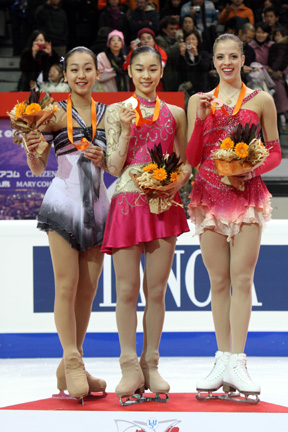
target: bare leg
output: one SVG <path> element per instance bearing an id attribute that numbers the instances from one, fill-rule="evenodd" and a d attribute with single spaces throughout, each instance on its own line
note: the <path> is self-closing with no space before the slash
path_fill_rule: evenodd
<path id="1" fill-rule="evenodd" d="M 255 267 L 258 259 L 262 232 L 261 227 L 255 224 L 243 224 L 241 230 L 235 237 L 231 245 L 231 269 L 232 295 L 230 312 L 230 316 L 232 339 L 232 353 L 243 353 L 245 346 L 252 307 L 252 287 Z"/>
<path id="2" fill-rule="evenodd" d="M 212 311 L 218 348 L 221 351 L 226 352 L 230 352 L 230 310 L 231 292 L 230 269 L 230 247 L 225 236 L 210 230 L 206 230 L 200 237 L 200 242 L 203 261 L 207 269 L 209 275 L 211 287 L 211 299 Z"/>
<path id="3" fill-rule="evenodd" d="M 167 283 L 173 260 L 176 241 L 176 236 L 167 238 L 155 240 L 145 244 L 145 262 L 144 285 L 144 292 L 146 300 L 145 310 L 143 320 L 144 339 L 143 346 L 143 350 L 140 363 L 145 377 L 145 383 L 148 388 L 155 393 L 167 393 L 169 390 L 169 384 L 162 379 L 157 371 L 159 356 L 159 346 L 163 327 L 165 311 L 165 296 Z"/>

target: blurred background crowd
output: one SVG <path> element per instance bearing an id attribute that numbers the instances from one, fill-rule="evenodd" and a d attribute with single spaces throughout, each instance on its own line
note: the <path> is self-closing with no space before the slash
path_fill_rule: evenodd
<path id="1" fill-rule="evenodd" d="M 16 0 L 12 1 L 0 0 L 0 41 L 5 38 L 10 30 L 13 50 L 11 56 L 19 57 L 20 74 L 16 91 L 27 91 L 36 86 L 44 91 L 69 91 L 68 85 L 64 82 L 61 64 L 61 57 L 74 46 L 83 45 L 90 48 L 97 56 L 100 75 L 95 91 L 129 91 L 133 90 L 127 71 L 132 51 L 139 45 L 152 45 L 161 53 L 164 70 L 163 78 L 159 85 L 158 91 L 184 91 L 186 104 L 191 95 L 199 91 L 208 91 L 217 85 L 217 75 L 213 65 L 212 57 L 213 43 L 218 35 L 225 32 L 236 34 L 244 43 L 245 63 L 242 73 L 244 82 L 253 89 L 259 88 L 273 95 L 277 108 L 280 132 L 285 133 L 288 108 L 288 0 L 197 0 L 191 1 L 177 0 Z"/>

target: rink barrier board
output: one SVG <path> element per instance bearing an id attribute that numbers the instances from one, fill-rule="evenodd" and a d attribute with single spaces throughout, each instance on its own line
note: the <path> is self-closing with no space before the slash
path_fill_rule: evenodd
<path id="1" fill-rule="evenodd" d="M 62 357 L 62 350 L 57 333 L 21 333 L 19 334 L 0 334 L 0 358 L 53 358 Z M 214 332 L 163 332 L 160 346 L 160 355 L 166 357 L 200 357 L 213 356 L 217 350 L 216 340 Z M 288 332 L 249 332 L 246 345 L 245 351 L 248 356 L 260 356 L 283 357 L 288 356 Z M 87 333 L 83 348 L 84 348 L 85 357 L 120 357 L 120 347 L 117 333 Z M 136 338 L 137 355 L 140 356 L 143 344 L 143 333 L 137 333 Z"/>
<path id="2" fill-rule="evenodd" d="M 15 105 L 19 102 L 25 101 L 29 97 L 30 92 L 1 92 L 0 105 L 0 118 L 8 118 L 7 111 L 11 111 Z M 92 97 L 97 101 L 109 105 L 123 101 L 127 99 L 132 96 L 133 92 L 96 92 L 92 93 Z M 172 104 L 184 108 L 184 92 L 159 92 L 158 94 L 159 98 L 167 103 Z M 68 93 L 53 93 L 52 91 L 51 95 L 55 101 L 66 100 Z"/>

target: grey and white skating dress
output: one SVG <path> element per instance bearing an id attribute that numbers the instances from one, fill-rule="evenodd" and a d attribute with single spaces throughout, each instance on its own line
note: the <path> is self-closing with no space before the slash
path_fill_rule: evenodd
<path id="1" fill-rule="evenodd" d="M 104 231 L 109 205 L 109 200 L 103 179 L 103 169 L 97 167 L 69 142 L 66 128 L 52 133 L 43 133 L 44 138 L 50 143 L 54 142 L 55 153 L 57 157 L 58 167 L 56 175 L 46 193 L 43 200 L 38 217 L 38 228 L 45 231 L 53 230 L 64 238 L 71 246 L 79 251 L 85 251 L 102 243 Z M 73 142 L 77 144 L 84 136 L 91 142 L 92 132 L 92 127 L 87 127 L 77 112 L 73 107 L 72 116 L 81 127 L 73 127 Z M 106 154 L 106 144 L 105 131 L 98 128 L 92 144 L 101 147 Z M 97 127 L 106 111 L 106 104 L 97 103 Z M 62 101 L 58 104 L 66 111 L 66 101 Z"/>

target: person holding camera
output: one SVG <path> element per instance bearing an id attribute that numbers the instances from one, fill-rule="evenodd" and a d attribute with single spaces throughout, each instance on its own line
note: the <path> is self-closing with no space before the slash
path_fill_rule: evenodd
<path id="1" fill-rule="evenodd" d="M 43 81 L 48 81 L 48 74 L 51 66 L 54 64 L 59 62 L 59 57 L 52 48 L 51 42 L 46 40 L 46 35 L 41 30 L 34 30 L 31 35 L 28 41 L 27 46 L 23 51 L 20 58 L 20 69 L 22 73 L 19 81 L 17 91 L 28 91 L 37 86 L 37 79 L 41 72 L 43 75 Z"/>
<path id="2" fill-rule="evenodd" d="M 211 57 L 209 53 L 202 49 L 202 43 L 200 35 L 198 31 L 195 29 L 184 35 L 184 41 L 186 48 L 185 52 L 180 54 L 177 64 L 179 84 L 178 91 L 184 91 L 185 95 L 185 109 L 187 106 L 189 97 L 198 92 L 208 92 L 208 72 L 211 67 Z"/>
<path id="3" fill-rule="evenodd" d="M 167 55 L 164 49 L 157 45 L 155 41 L 155 34 L 152 29 L 146 28 L 142 28 L 137 34 L 137 38 L 130 43 L 130 50 L 123 65 L 123 69 L 126 71 L 130 64 L 131 55 L 138 47 L 146 45 L 156 49 L 160 53 L 162 61 L 162 69 L 166 66 L 167 59 Z M 156 90 L 158 92 L 164 90 L 162 79 L 160 79 L 159 83 Z M 130 86 L 130 90 L 132 91 L 136 90 L 132 80 L 131 79 Z"/>
<path id="4" fill-rule="evenodd" d="M 249 8 L 244 5 L 244 0 L 230 0 L 232 1 L 228 1 L 220 16 L 218 20 L 219 24 L 225 25 L 226 22 L 230 19 L 234 17 L 244 18 L 248 18 L 251 24 L 254 25 L 254 15 L 252 9 Z"/>
<path id="5" fill-rule="evenodd" d="M 178 26 L 176 19 L 171 16 L 167 16 L 160 21 L 160 32 L 156 39 L 156 43 L 166 52 L 167 58 L 167 62 L 164 70 L 163 77 L 163 83 L 165 91 L 177 91 L 178 77 L 178 73 L 177 69 L 175 65 L 181 53 L 185 53 L 186 47 L 184 42 L 178 42 L 176 39 L 176 34 Z"/>
<path id="6" fill-rule="evenodd" d="M 198 30 L 202 33 L 206 28 L 212 25 L 216 26 L 218 22 L 217 17 L 217 13 L 214 5 L 212 1 L 200 0 L 193 0 L 195 1 L 190 1 L 184 4 L 181 9 L 181 19 L 183 19 L 185 15 L 190 15 L 196 18 L 197 26 Z"/>

